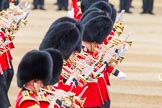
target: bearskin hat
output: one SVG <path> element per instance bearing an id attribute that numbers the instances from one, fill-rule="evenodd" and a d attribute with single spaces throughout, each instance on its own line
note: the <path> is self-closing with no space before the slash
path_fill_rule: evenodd
<path id="1" fill-rule="evenodd" d="M 100 1 L 103 1 L 108 2 L 108 0 L 81 0 L 81 10 L 83 14 L 93 3 Z"/>
<path id="2" fill-rule="evenodd" d="M 64 59 L 67 60 L 71 54 L 75 49 L 78 44 L 80 44 L 81 39 L 80 36 L 81 34 L 79 30 L 76 26 L 76 25 L 70 22 L 61 22 L 63 23 L 59 23 L 49 29 L 41 43 L 39 47 L 40 51 L 41 50 L 48 48 L 51 48 L 58 49 L 61 53 Z"/>
<path id="3" fill-rule="evenodd" d="M 101 44 L 103 41 L 108 35 L 111 31 L 113 27 L 113 23 L 111 19 L 109 18 L 111 17 L 100 15 L 98 16 L 93 18 L 87 21 L 84 26 L 83 37 L 83 41 L 94 42 L 99 43 L 97 44 Z"/>
<path id="4" fill-rule="evenodd" d="M 53 65 L 51 56 L 46 52 L 44 52 L 36 50 L 32 50 L 32 51 L 27 52 L 23 57 L 18 66 L 17 75 L 17 81 L 18 87 L 22 88 L 23 86 L 23 85 L 32 80 L 42 80 L 45 86 L 46 85 L 47 85 L 51 79 L 52 73 L 52 69 Z"/>
<path id="5" fill-rule="evenodd" d="M 60 76 L 62 69 L 63 63 L 63 59 L 61 54 L 59 50 L 51 48 L 47 48 L 49 49 L 42 50 L 47 52 L 51 55 L 53 62 L 53 67 L 52 78 L 50 82 L 50 85 L 53 85 L 59 81 Z"/>
<path id="6" fill-rule="evenodd" d="M 76 26 L 80 32 L 80 41 L 78 45 L 76 47 L 74 51 L 81 52 L 82 42 L 82 37 L 83 39 L 82 33 L 83 29 L 81 24 L 79 24 L 81 23 L 76 20 L 72 18 L 65 16 L 66 17 L 62 17 L 58 19 L 54 22 L 51 24 L 50 28 L 51 28 L 57 24 L 64 22 L 70 22 L 76 25 Z"/>
<path id="7" fill-rule="evenodd" d="M 80 23 L 83 25 L 93 18 L 98 16 L 101 15 L 106 16 L 105 12 L 102 11 L 96 8 L 94 8 L 86 10 L 82 17 L 81 16 Z"/>
<path id="8" fill-rule="evenodd" d="M 97 8 L 90 8 L 85 11 L 85 12 L 82 14 L 82 17 L 80 18 L 80 21 L 82 25 L 84 22 L 82 22 L 84 18 L 84 17 L 89 16 L 89 14 L 91 14 L 92 12 L 103 12 L 100 9 L 97 9 Z M 93 14 L 94 14 L 94 13 Z"/>
<path id="9" fill-rule="evenodd" d="M 99 9 L 105 12 L 111 17 L 112 15 L 112 9 L 109 3 L 104 1 L 99 1 L 94 3 L 88 8 L 94 8 L 94 7 Z"/>

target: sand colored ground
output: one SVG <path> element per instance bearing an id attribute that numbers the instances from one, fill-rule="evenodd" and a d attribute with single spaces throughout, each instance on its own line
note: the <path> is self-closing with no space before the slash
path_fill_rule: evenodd
<path id="1" fill-rule="evenodd" d="M 155 0 L 154 11 L 155 15 L 147 15 L 149 14 L 144 15 L 138 14 L 141 12 L 142 0 L 133 0 L 133 5 L 135 8 L 130 10 L 134 13 L 132 14 L 124 14 L 124 21 L 127 26 L 126 33 L 131 32 L 131 37 L 127 40 L 132 40 L 133 44 L 131 47 L 124 55 L 126 57 L 122 63 L 117 66 L 119 69 L 127 74 L 127 79 L 123 80 L 120 80 L 113 76 L 110 77 L 111 82 L 110 91 L 111 100 L 112 100 L 111 104 L 111 108 L 162 108 L 162 81 L 160 81 L 158 77 L 161 72 L 162 74 L 162 10 L 162 0 Z M 28 18 L 28 22 L 26 27 L 22 28 L 16 33 L 16 37 L 14 41 L 16 48 L 12 52 L 13 58 L 14 56 L 13 62 L 15 73 L 9 92 L 9 96 L 12 106 L 11 108 L 14 108 L 16 96 L 17 96 L 19 89 L 16 82 L 16 73 L 18 64 L 23 55 L 28 51 L 33 49 L 37 49 L 42 39 L 51 23 L 58 18 L 62 16 L 66 16 L 68 12 L 64 11 L 56 11 L 57 7 L 53 4 L 56 0 L 45 0 L 46 2 L 45 8 L 48 10 L 44 11 L 38 10 L 31 11 Z M 118 9 L 118 1 L 115 4 Z"/>

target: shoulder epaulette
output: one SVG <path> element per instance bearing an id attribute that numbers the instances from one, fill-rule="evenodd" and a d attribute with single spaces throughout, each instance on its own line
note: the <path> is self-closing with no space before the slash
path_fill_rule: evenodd
<path id="1" fill-rule="evenodd" d="M 24 90 L 22 93 L 22 98 L 19 104 L 19 106 L 25 101 L 29 100 L 34 101 L 37 103 L 39 101 L 33 97 L 31 97 L 28 90 Z M 40 108 L 38 107 L 31 107 L 34 108 Z"/>

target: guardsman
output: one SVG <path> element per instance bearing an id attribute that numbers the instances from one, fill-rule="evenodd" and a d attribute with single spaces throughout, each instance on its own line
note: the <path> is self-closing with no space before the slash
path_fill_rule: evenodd
<path id="1" fill-rule="evenodd" d="M 81 33 L 82 29 L 78 21 L 75 20 L 71 18 L 67 17 L 61 17 L 51 24 L 51 25 L 40 45 L 39 48 L 41 50 L 48 48 L 53 48 L 58 49 L 61 53 L 63 57 L 64 61 L 64 64 L 62 71 L 66 71 L 67 74 L 67 70 L 64 67 L 71 67 L 72 65 L 68 60 L 70 56 L 73 52 L 80 52 L 81 50 L 81 45 L 82 37 Z M 64 76 L 64 74 L 61 74 L 60 80 L 57 87 L 56 85 L 55 88 L 64 90 L 65 91 L 69 91 L 71 87 L 72 86 L 66 85 L 64 84 L 67 79 Z"/>
<path id="2" fill-rule="evenodd" d="M 97 59 L 100 53 L 94 50 L 95 46 L 101 44 L 103 41 L 105 39 L 112 29 L 113 23 L 110 18 L 111 17 L 108 17 L 106 13 L 102 11 L 98 10 L 99 11 L 93 11 L 87 14 L 83 14 L 83 16 L 80 21 L 82 22 L 84 27 L 83 36 L 83 52 L 89 54 L 87 55 L 91 55 L 94 59 Z M 105 106 L 105 104 L 107 108 L 109 107 L 109 103 L 106 101 L 109 101 L 109 98 L 106 87 L 106 84 L 103 77 L 99 78 L 94 78 L 95 82 L 91 82 L 87 83 L 88 88 L 83 95 L 83 98 L 86 97 L 86 101 L 85 102 L 84 107 L 98 107 Z M 93 97 L 94 95 L 98 94 L 97 96 L 100 101 Z M 96 70 L 96 64 L 95 67 L 94 72 L 98 70 L 97 68 Z M 96 88 L 95 90 L 93 89 Z"/>
<path id="3" fill-rule="evenodd" d="M 17 81 L 18 87 L 22 88 L 21 89 L 17 97 L 16 102 L 16 108 L 28 108 L 26 107 L 35 108 L 41 108 L 38 99 L 38 92 L 40 89 L 41 88 L 47 85 L 51 81 L 52 75 L 53 63 L 51 55 L 48 53 L 43 51 L 33 50 L 28 52 L 23 56 L 23 57 L 18 66 L 17 75 Z"/>
<path id="4" fill-rule="evenodd" d="M 94 40 L 93 40 L 92 36 L 88 38 L 89 40 L 89 44 L 88 42 L 84 42 L 84 36 L 86 37 L 87 36 L 91 34 L 92 35 L 94 34 L 89 31 L 98 31 L 96 30 L 95 30 L 95 26 L 97 26 L 97 24 L 94 24 L 94 25 L 91 23 L 89 23 L 93 18 L 94 20 L 95 16 L 96 18 L 100 16 L 96 16 L 97 13 L 93 12 L 95 11 L 89 12 L 87 15 L 87 11 L 90 10 L 90 7 L 94 5 L 94 7 L 98 7 L 99 8 L 98 5 L 97 4 L 98 4 L 102 3 L 102 1 L 98 2 L 98 3 L 97 2 L 91 5 L 88 9 L 88 10 L 86 10 L 82 17 L 80 21 L 85 25 L 88 24 L 88 22 L 90 25 L 85 29 L 85 35 L 83 31 L 83 41 L 87 48 L 88 46 L 88 49 L 93 49 L 93 51 L 91 52 L 93 56 L 97 54 L 95 50 L 95 46 L 100 44 L 102 43 L 96 42 L 91 43 L 90 40 L 92 39 L 93 42 L 95 40 L 95 37 Z M 123 77 L 123 73 L 117 69 L 112 66 L 109 66 L 109 63 L 103 71 L 99 70 L 105 65 L 104 63 L 103 65 L 99 65 L 96 67 L 100 69 L 97 70 L 95 67 L 96 72 L 97 72 L 101 71 L 104 76 L 104 79 L 103 77 L 99 77 L 98 80 L 98 82 L 101 92 L 102 90 L 101 95 L 102 96 L 105 103 L 104 103 L 103 107 L 107 107 L 108 108 L 110 105 L 110 100 L 109 96 L 105 96 L 108 95 L 103 91 L 107 91 L 103 85 L 106 85 L 107 81 L 107 75 L 104 74 L 107 73 L 105 74 L 111 73 L 118 77 L 119 78 Z M 109 34 L 112 29 L 112 25 L 114 25 L 110 22 L 112 21 L 108 21 L 107 23 L 110 23 L 108 24 L 110 28 L 107 28 L 108 31 L 107 31 Z M 103 42 L 103 41 L 106 36 L 103 38 L 99 37 L 101 38 L 97 38 L 99 40 L 97 41 L 102 40 L 101 42 Z M 103 10 L 105 13 L 106 11 L 105 12 L 106 7 L 105 10 L 102 5 L 99 5 L 99 6 L 103 7 L 99 9 Z M 113 15 L 114 18 L 117 15 Z M 96 32 L 94 36 L 96 36 L 97 37 Z M 107 14 L 108 16 L 112 14 Z M 111 12 L 112 11 L 107 11 L 107 12 Z M 102 28 L 102 27 L 98 27 L 98 28 Z M 113 24 L 115 21 L 114 19 Z M 100 26 L 99 23 L 98 26 Z M 101 51 L 97 52 L 100 53 L 100 52 Z M 101 20 L 100 23 L 102 22 Z M 106 35 L 106 30 L 105 32 Z M 104 32 L 102 32 L 103 33 L 104 35 Z M 89 45 L 92 44 L 94 45 Z M 106 82 L 103 81 L 105 80 Z M 105 22 L 106 24 L 106 20 Z M 92 27 L 94 26 L 94 28 Z M 99 34 L 100 36 L 101 34 Z M 103 27 L 104 28 L 104 25 Z M 97 43 L 99 44 L 96 44 Z"/>
<path id="5" fill-rule="evenodd" d="M 10 35 L 7 35 L 7 32 L 9 31 L 7 31 L 2 28 L 0 29 L 2 30 L 1 33 L 2 34 L 6 37 L 3 37 L 3 41 L 4 43 L 7 39 L 12 42 L 10 42 L 10 43 L 6 45 L 6 47 L 8 50 L 3 53 L 1 58 L 7 58 L 2 61 L 6 61 L 7 62 L 2 62 L 2 64 L 0 64 L 4 67 L 2 68 L 5 76 L 6 77 L 7 91 L 7 93 L 10 87 L 11 82 L 14 74 L 14 68 L 13 70 L 12 60 L 13 58 L 11 54 L 10 50 L 14 48 L 14 44 L 13 43 Z"/>
<path id="6" fill-rule="evenodd" d="M 44 38 L 41 43 L 39 49 L 42 50 L 48 48 L 53 48 L 58 49 L 61 53 L 65 61 L 65 64 L 70 66 L 70 62 L 69 64 L 68 59 L 73 52 L 80 52 L 81 50 L 81 40 L 82 42 L 81 32 L 82 28 L 81 27 L 77 21 L 71 18 L 67 17 L 62 17 L 56 20 L 56 21 L 52 23 Z"/>
<path id="7" fill-rule="evenodd" d="M 2 96 L 3 94 L 4 98 L 8 99 L 3 103 L 3 102 L 1 103 L 5 105 L 4 103 L 8 103 L 8 106 L 10 106 L 10 103 L 8 97 L 8 91 L 10 87 L 10 86 L 13 76 L 14 73 L 12 64 L 11 59 L 12 61 L 12 56 L 11 56 L 9 48 L 13 49 L 11 48 L 13 48 L 13 44 L 11 44 L 7 46 L 3 46 L 5 47 L 1 50 L 2 52 L 0 56 L 1 73 L 1 77 L 2 77 L 4 78 L 2 82 L 5 82 L 3 83 L 2 84 L 2 89 L 4 89 L 3 91 L 4 93 L 0 95 Z M 5 40 L 5 36 L 6 34 L 2 31 L 0 31 L 0 42 L 3 42 L 0 44 L 3 44 Z M 1 102 L 2 100 L 3 100 L 2 98 Z M 4 87 L 6 88 L 3 88 Z"/>

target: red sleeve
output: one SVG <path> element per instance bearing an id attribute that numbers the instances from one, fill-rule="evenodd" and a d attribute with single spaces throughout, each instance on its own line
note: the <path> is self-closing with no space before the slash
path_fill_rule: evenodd
<path id="1" fill-rule="evenodd" d="M 107 71 L 108 73 L 112 73 L 114 69 L 114 67 L 112 66 L 108 66 Z"/>
<path id="2" fill-rule="evenodd" d="M 3 70 L 10 69 L 11 67 L 10 68 L 9 58 L 6 52 L 4 53 L 0 56 L 0 63 Z"/>

